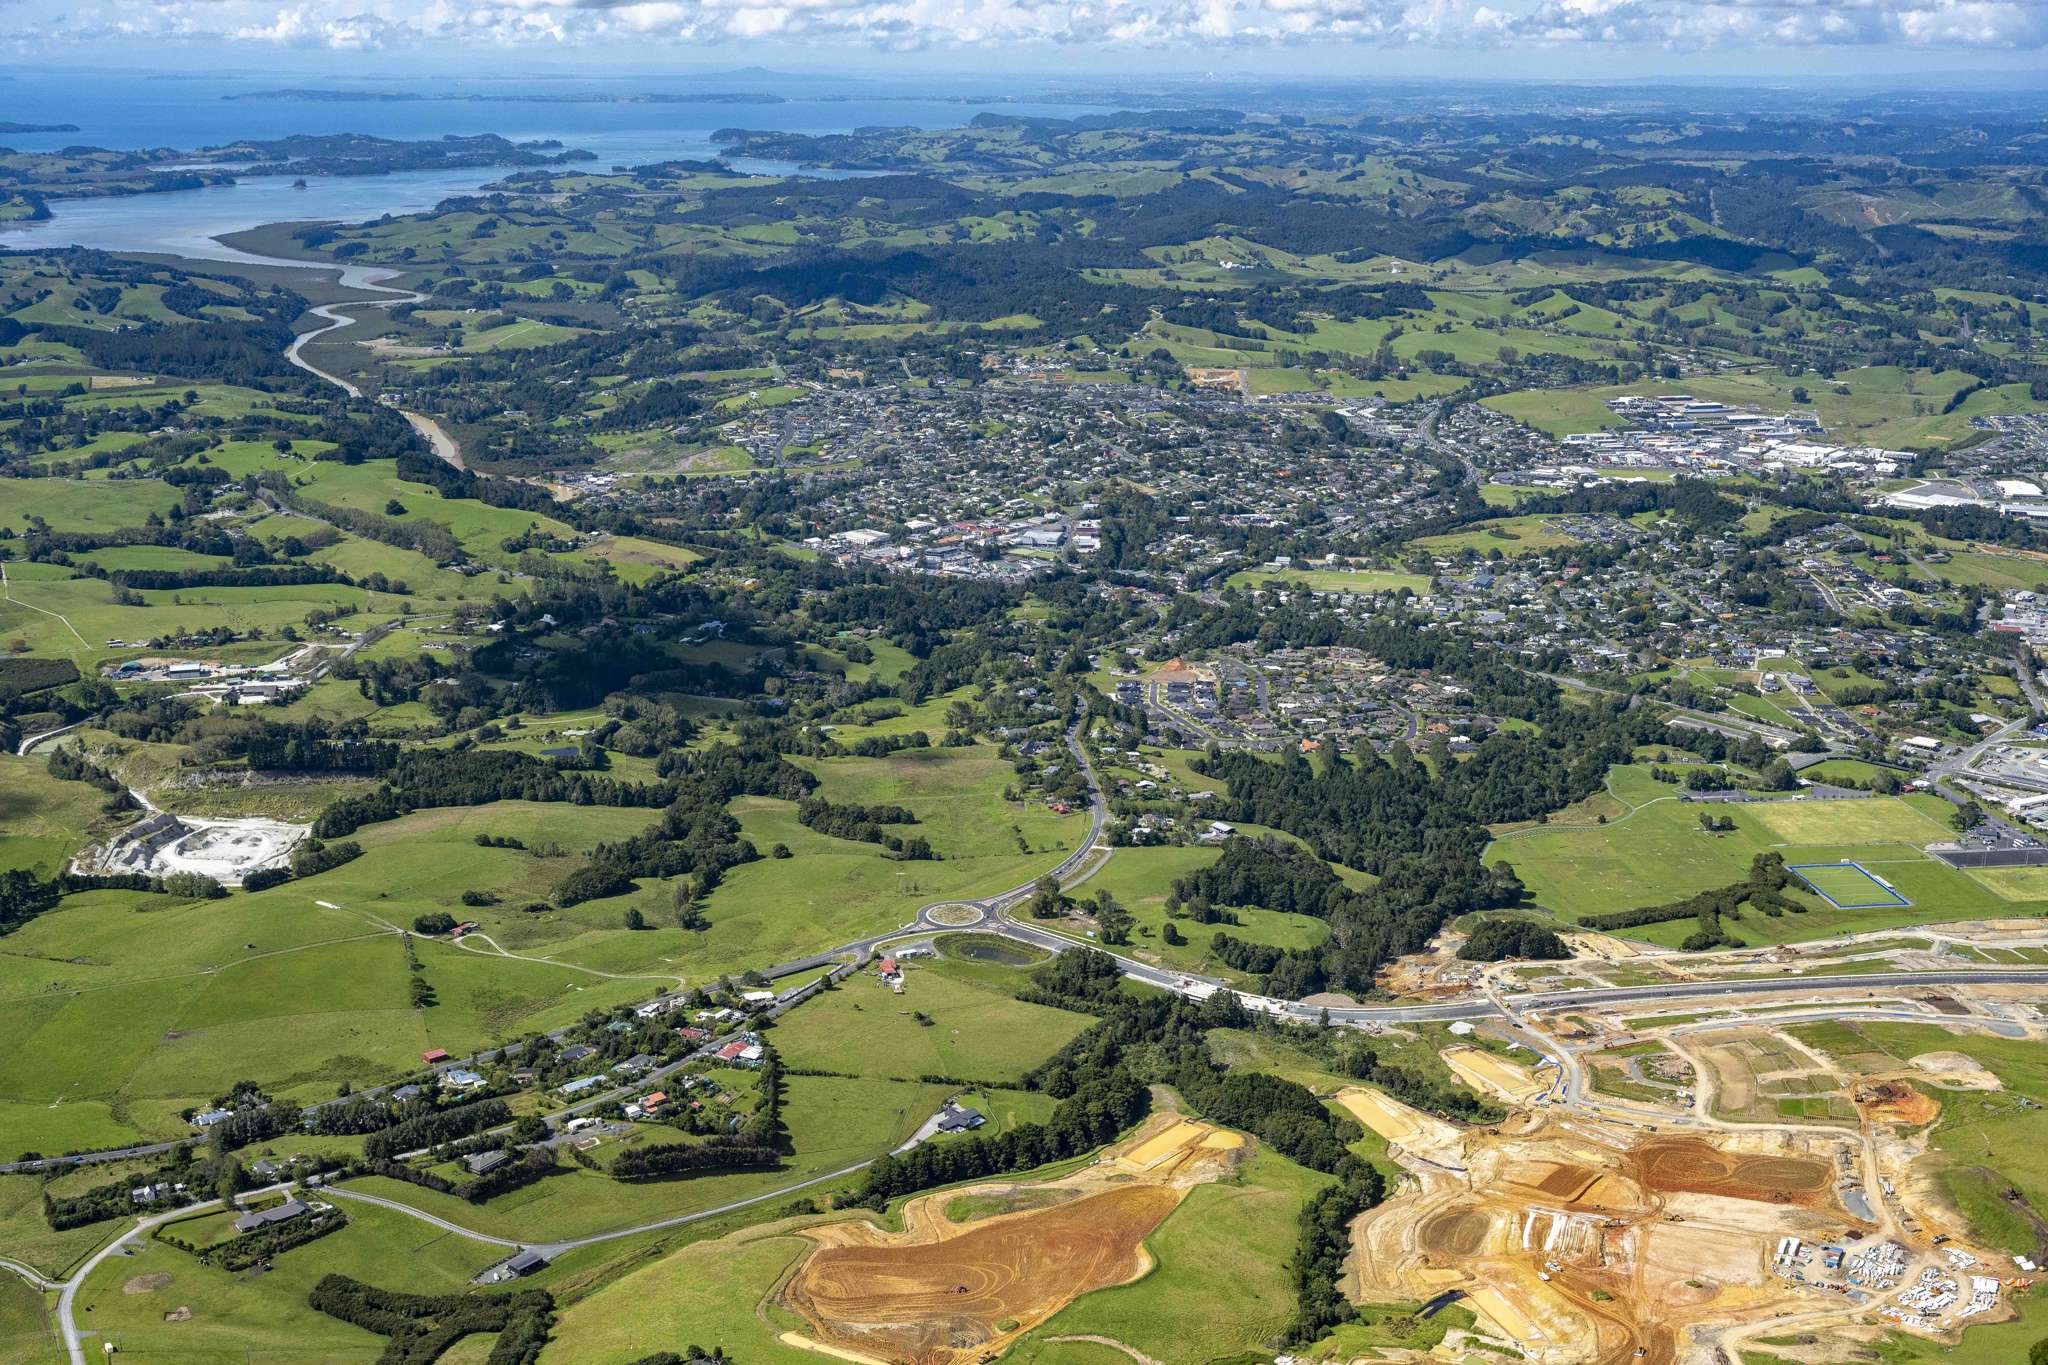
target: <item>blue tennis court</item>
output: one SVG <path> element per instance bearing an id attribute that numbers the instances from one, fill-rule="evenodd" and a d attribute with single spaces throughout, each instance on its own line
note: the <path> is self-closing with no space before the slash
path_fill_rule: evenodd
<path id="1" fill-rule="evenodd" d="M 1900 894 L 1890 883 L 1853 861 L 1832 864 L 1795 865 L 1788 869 L 1812 891 L 1837 909 L 1894 908 L 1911 906 L 1912 902 Z"/>

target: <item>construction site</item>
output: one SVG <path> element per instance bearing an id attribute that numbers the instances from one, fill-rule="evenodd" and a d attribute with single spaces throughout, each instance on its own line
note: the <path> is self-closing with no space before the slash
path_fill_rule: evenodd
<path id="1" fill-rule="evenodd" d="M 1865 1073 L 1768 1023 L 1675 1017 L 1667 1029 L 1587 1011 L 1543 1041 L 1544 1063 L 1530 1068 L 1485 1048 L 1449 1048 L 1443 1059 L 1459 1081 L 1506 1104 L 1510 1116 L 1490 1128 L 1462 1128 L 1361 1086 L 1340 1090 L 1332 1101 L 1385 1141 L 1401 1172 L 1385 1201 L 1356 1221 L 1345 1292 L 1359 1303 L 1461 1303 L 1476 1315 L 1481 1340 L 1539 1365 L 1676 1365 L 1793 1324 L 1817 1340 L 1877 1342 L 1896 1329 L 1952 1344 L 1968 1326 L 2012 1318 L 2014 1294 L 2031 1288 L 2029 1263 L 1973 1244 L 1943 1191 L 1925 1136 L 1944 1111 L 1944 1095 L 1995 1090 L 1999 1080 L 1958 1051 L 1930 1052 Z M 1707 1074 L 1699 1093 L 1671 1089 L 1669 1107 L 1651 1110 L 1582 1092 L 1586 1061 L 1615 1046 L 1634 1063 L 1668 1058 Z M 1779 1095 L 1820 1092 L 1830 1108 L 1802 1099 L 1749 1116 L 1728 1058 L 1749 1051 L 1761 1079 L 1795 1076 Z M 2032 1008 L 1989 998 L 1969 1004 L 1998 1034 L 2027 1037 Z M 1907 1012 L 1890 1005 L 1869 1012 L 1894 1019 Z M 1525 1023 L 1519 1039 L 1543 1036 Z"/>
<path id="2" fill-rule="evenodd" d="M 1143 1242 L 1193 1187 L 1227 1174 L 1244 1155 L 1242 1135 L 1162 1113 L 1090 1166 L 1061 1179 L 1027 1185 L 997 1182 L 912 1199 L 904 1207 L 901 1233 L 866 1222 L 833 1223 L 802 1230 L 816 1246 L 781 1288 L 782 1302 L 805 1320 L 809 1335 L 789 1334 L 787 1344 L 812 1347 L 843 1359 L 903 1365 L 952 1365 L 989 1359 L 1083 1293 L 1135 1280 L 1152 1266 Z M 1030 1206 L 958 1224 L 947 1219 L 947 1204 L 975 1196 L 1015 1199 Z"/>
<path id="3" fill-rule="evenodd" d="M 1533 1362 L 1644 1361 L 1656 1365 L 1677 1361 L 1680 1328 L 1716 1319 L 1753 1318 L 1797 1305 L 1796 1291 L 1769 1273 L 1770 1250 L 1785 1236 L 1817 1243 L 1859 1239 L 1874 1231 L 1834 1199 L 1835 1153 L 1807 1141 L 1777 1136 L 1635 1136 L 1593 1119 L 1530 1113 L 1490 1131 L 1463 1131 L 1378 1095 L 1359 1091 L 1340 1096 L 1345 1108 L 1389 1141 L 1412 1180 L 1354 1226 L 1353 1295 L 1363 1301 L 1435 1297 L 1454 1290 L 1495 1333 Z"/>

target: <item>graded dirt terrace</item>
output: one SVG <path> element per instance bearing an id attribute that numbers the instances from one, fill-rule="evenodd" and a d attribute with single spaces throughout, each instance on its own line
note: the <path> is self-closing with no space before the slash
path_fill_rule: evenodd
<path id="1" fill-rule="evenodd" d="M 1006 1333 L 1001 1324 L 1041 1321 L 1084 1292 L 1133 1280 L 1149 1266 L 1141 1242 L 1179 1202 L 1179 1192 L 1167 1186 L 1134 1184 L 1073 1200 L 1052 1210 L 1003 1217 L 974 1225 L 943 1241 L 919 1242 L 916 1234 L 844 1241 L 813 1234 L 822 1243 L 790 1285 L 785 1299 L 827 1344 L 844 1344 L 868 1356 L 923 1365 L 976 1358 Z"/>
<path id="2" fill-rule="evenodd" d="M 1729 1153 L 1700 1138 L 1668 1136 L 1641 1143 L 1629 1152 L 1631 1170 L 1648 1191 L 1670 1194 L 1706 1194 L 1758 1202 L 1808 1204 L 1839 1213 L 1831 1192 L 1832 1170 L 1828 1162 L 1805 1157 Z"/>
<path id="3" fill-rule="evenodd" d="M 1225 1174 L 1242 1154 L 1244 1139 L 1237 1134 L 1163 1114 L 1094 1165 L 1063 1179 L 1038 1186 L 984 1185 L 921 1196 L 905 1204 L 900 1234 L 864 1222 L 823 1225 L 802 1231 L 817 1246 L 781 1290 L 783 1302 L 806 1321 L 811 1339 L 832 1353 L 901 1365 L 959 1365 L 988 1358 L 1083 1294 L 1134 1280 L 1151 1268 L 1143 1242 L 1193 1186 Z M 1011 1194 L 1023 1189 L 1068 1192 L 1061 1202 L 956 1224 L 947 1219 L 945 1209 L 965 1196 Z"/>

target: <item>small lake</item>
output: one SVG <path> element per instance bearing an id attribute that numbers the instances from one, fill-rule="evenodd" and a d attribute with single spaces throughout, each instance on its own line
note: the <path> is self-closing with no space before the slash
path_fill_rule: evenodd
<path id="1" fill-rule="evenodd" d="M 992 936 L 959 936 L 944 944 L 947 956 L 971 961 L 1018 967 L 1032 965 L 1041 959 L 1029 950 L 1012 945 Z"/>

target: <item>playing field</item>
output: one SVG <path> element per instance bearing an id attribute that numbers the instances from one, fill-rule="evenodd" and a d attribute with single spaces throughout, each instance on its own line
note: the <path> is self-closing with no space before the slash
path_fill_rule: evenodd
<path id="1" fill-rule="evenodd" d="M 1930 843 L 1950 836 L 1951 830 L 1918 808 L 1910 798 L 1886 799 L 1755 802 L 1744 809 L 1767 831 L 1785 844 Z"/>
<path id="2" fill-rule="evenodd" d="M 1789 869 L 1814 891 L 1838 909 L 1866 909 L 1886 906 L 1903 907 L 1912 904 L 1886 881 L 1853 861 L 1831 864 L 1809 864 L 1793 866 Z"/>
<path id="3" fill-rule="evenodd" d="M 1331 569 L 1292 569 L 1275 571 L 1259 569 L 1239 571 L 1225 580 L 1228 586 L 1286 588 L 1300 584 L 1317 593 L 1362 594 L 1393 592 L 1405 587 L 1418 595 L 1429 592 L 1429 579 L 1421 575 L 1387 571 Z"/>

